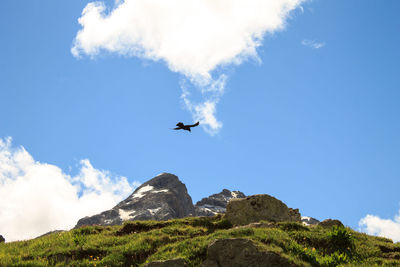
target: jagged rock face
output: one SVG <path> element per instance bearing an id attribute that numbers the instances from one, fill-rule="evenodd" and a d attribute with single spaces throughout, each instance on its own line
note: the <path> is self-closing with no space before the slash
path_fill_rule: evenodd
<path id="1" fill-rule="evenodd" d="M 281 201 L 269 195 L 264 194 L 262 195 L 255 195 L 242 199 L 233 199 L 228 203 L 226 213 L 226 217 L 232 224 L 237 225 L 244 225 L 263 220 L 270 221 L 280 222 L 285 221 L 290 221 L 301 222 L 301 216 L 298 209 L 293 209 L 289 208 Z"/>
<path id="2" fill-rule="evenodd" d="M 251 240 L 238 238 L 236 239 L 219 239 L 210 244 L 207 250 L 207 259 L 203 262 L 202 267 L 228 267 L 239 266 L 264 267 L 266 266 L 283 267 L 295 266 L 284 257 L 274 252 L 260 251 L 258 249 Z"/>
<path id="3" fill-rule="evenodd" d="M 213 216 L 219 213 L 225 213 L 228 202 L 232 199 L 239 198 L 244 198 L 246 197 L 242 192 L 238 191 L 231 191 L 223 188 L 222 192 L 215 194 L 211 195 L 208 197 L 204 198 L 196 203 L 195 208 L 195 212 L 196 216 Z"/>
<path id="4" fill-rule="evenodd" d="M 127 220 L 166 220 L 174 218 L 181 218 L 194 215 L 195 212 L 191 197 L 188 195 L 186 187 L 175 175 L 167 173 L 162 173 L 138 187 L 129 197 L 118 204 L 112 209 L 93 216 L 80 219 L 75 227 L 79 227 L 83 225 L 118 225 Z"/>
<path id="5" fill-rule="evenodd" d="M 307 226 L 314 225 L 318 225 L 316 224 L 320 223 L 320 221 L 314 218 L 306 216 L 302 216 L 301 219 L 302 223 Z"/>

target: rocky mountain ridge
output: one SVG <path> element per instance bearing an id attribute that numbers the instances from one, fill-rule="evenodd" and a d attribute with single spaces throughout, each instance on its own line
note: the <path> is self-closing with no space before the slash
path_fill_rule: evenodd
<path id="1" fill-rule="evenodd" d="M 175 267 L 194 266 L 208 267 L 255 266 L 338 266 L 342 264 L 349 266 L 398 266 L 400 258 L 400 246 L 387 238 L 369 236 L 350 229 L 337 220 L 328 219 L 321 222 L 311 217 L 301 217 L 299 210 L 291 208 L 275 197 L 265 194 L 246 196 L 239 191 L 230 191 L 226 189 L 201 200 L 194 206 L 184 184 L 175 175 L 163 173 L 143 184 L 128 197 L 113 208 L 96 215 L 80 219 L 76 228 L 69 231 L 54 231 L 29 241 L 18 242 L 9 246 L 0 244 L 0 265 L 4 266 L 41 265 L 86 265 L 90 263 L 94 265 L 113 266 Z M 85 224 L 96 224 L 89 227 Z M 5 240 L 0 237 L 0 243 Z M 125 221 L 132 221 L 121 225 Z M 311 226 L 318 223 L 318 227 Z"/>
<path id="2" fill-rule="evenodd" d="M 144 183 L 139 187 L 129 196 L 111 209 L 92 216 L 86 216 L 78 221 L 75 228 L 78 228 L 84 225 L 121 225 L 124 221 L 141 220 L 164 220 L 194 216 L 214 216 L 219 213 L 225 213 L 227 208 L 228 202 L 234 199 L 248 198 L 245 194 L 239 191 L 231 191 L 227 189 L 223 189 L 220 193 L 213 194 L 207 197 L 203 198 L 194 205 L 185 185 L 179 179 L 176 175 L 168 173 L 162 173 Z M 302 224 L 311 225 L 318 224 L 319 221 L 310 217 L 301 217 Z M 295 214 L 301 215 L 298 211 L 290 209 Z"/>
<path id="3" fill-rule="evenodd" d="M 195 212 L 196 216 L 213 216 L 219 213 L 225 213 L 228 202 L 232 199 L 239 198 L 245 198 L 246 196 L 245 194 L 239 191 L 231 191 L 227 189 L 223 189 L 221 193 L 214 194 L 202 199 L 196 203 L 195 208 Z"/>
<path id="4" fill-rule="evenodd" d="M 191 198 L 187 192 L 186 186 L 174 174 L 163 173 L 144 183 L 139 187 L 129 196 L 111 209 L 90 217 L 85 217 L 79 220 L 76 227 L 84 225 L 120 225 L 123 221 L 136 220 L 166 220 L 174 218 L 181 218 L 194 215 L 195 210 Z"/>
<path id="5" fill-rule="evenodd" d="M 242 198 L 246 197 L 241 191 L 232 191 L 225 189 L 220 193 L 212 195 L 201 200 L 194 205 L 185 185 L 181 182 L 177 176 L 169 173 L 162 173 L 141 185 L 129 196 L 114 207 L 99 214 L 85 217 L 79 220 L 75 228 L 85 225 L 117 225 L 121 224 L 125 221 L 136 220 L 164 220 L 194 216 L 213 216 L 219 213 L 224 213 L 229 200 L 236 198 Z"/>

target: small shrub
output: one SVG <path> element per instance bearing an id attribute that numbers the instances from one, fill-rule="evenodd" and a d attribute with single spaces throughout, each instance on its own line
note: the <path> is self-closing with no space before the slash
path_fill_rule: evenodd
<path id="1" fill-rule="evenodd" d="M 80 229 L 79 230 L 75 230 L 73 233 L 73 240 L 75 244 L 76 245 L 80 247 L 82 250 L 83 245 L 86 243 L 86 239 L 87 239 L 84 233 L 83 235 L 81 231 L 79 231 Z"/>
<path id="2" fill-rule="evenodd" d="M 348 256 L 344 253 L 341 253 L 336 251 L 336 252 L 327 257 L 324 258 L 320 263 L 321 266 L 331 267 L 335 267 L 341 265 L 339 264 L 344 264 L 349 262 L 350 260 Z"/>
<path id="3" fill-rule="evenodd" d="M 343 252 L 349 254 L 353 251 L 354 247 L 354 238 L 350 230 L 344 227 L 342 227 L 334 226 L 330 232 L 328 234 L 329 246 L 332 251 L 336 251 Z"/>
<path id="4" fill-rule="evenodd" d="M 285 242 L 281 242 L 283 243 L 280 245 L 285 252 L 288 252 L 297 256 L 301 259 L 305 261 L 310 263 L 313 266 L 318 266 L 317 256 L 318 254 L 315 248 L 310 248 L 304 247 L 295 242 L 287 240 L 289 241 Z"/>

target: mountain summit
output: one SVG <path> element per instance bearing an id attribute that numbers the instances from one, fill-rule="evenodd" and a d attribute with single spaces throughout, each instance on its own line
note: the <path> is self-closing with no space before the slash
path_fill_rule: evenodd
<path id="1" fill-rule="evenodd" d="M 161 173 L 152 179 L 146 182 L 139 187 L 127 198 L 119 203 L 111 209 L 96 215 L 80 219 L 75 227 L 79 227 L 83 225 L 115 225 L 122 224 L 123 221 L 134 220 L 166 220 L 174 218 L 181 218 L 194 215 L 195 210 L 190 196 L 187 192 L 186 186 L 181 182 L 177 176 L 167 173 Z"/>
<path id="2" fill-rule="evenodd" d="M 245 194 L 239 191 L 231 191 L 227 189 L 223 189 L 221 193 L 211 195 L 208 197 L 202 199 L 196 203 L 195 208 L 197 216 L 213 216 L 219 213 L 225 213 L 227 205 L 230 200 L 234 198 L 246 198 Z"/>
<path id="3" fill-rule="evenodd" d="M 182 183 L 177 176 L 169 173 L 162 173 L 143 184 L 134 191 L 131 195 L 111 209 L 96 215 L 85 217 L 79 220 L 75 228 L 85 225 L 121 225 L 123 221 L 142 220 L 166 220 L 176 218 L 181 218 L 191 216 L 211 216 L 225 212 L 228 201 L 233 198 L 244 198 L 245 196 L 241 191 L 231 191 L 224 189 L 221 193 L 215 194 L 201 200 L 194 206 L 191 198 L 187 191 L 186 185 Z"/>

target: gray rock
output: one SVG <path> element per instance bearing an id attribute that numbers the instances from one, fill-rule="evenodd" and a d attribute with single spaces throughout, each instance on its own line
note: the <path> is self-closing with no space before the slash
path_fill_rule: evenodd
<path id="1" fill-rule="evenodd" d="M 4 243 L 5 242 L 5 238 L 1 235 L 0 236 L 0 243 Z"/>
<path id="2" fill-rule="evenodd" d="M 307 226 L 314 225 L 318 225 L 316 224 L 320 223 L 320 221 L 314 218 L 306 216 L 302 216 L 301 218 L 301 222 L 305 225 Z"/>
<path id="3" fill-rule="evenodd" d="M 195 208 L 195 216 L 213 216 L 219 213 L 225 213 L 228 202 L 232 199 L 239 198 L 244 198 L 246 197 L 242 192 L 238 191 L 231 191 L 227 189 L 223 189 L 221 193 L 214 194 L 202 199 L 196 203 Z"/>
<path id="4" fill-rule="evenodd" d="M 203 262 L 202 267 L 269 267 L 267 266 L 276 267 L 283 267 L 294 266 L 284 257 L 274 252 L 260 251 L 258 249 L 251 240 L 243 239 L 237 238 L 239 239 L 219 239 L 210 244 L 207 250 L 207 259 Z"/>
<path id="5" fill-rule="evenodd" d="M 144 265 L 146 267 L 186 267 L 187 265 L 183 258 L 176 258 L 178 259 L 174 259 L 162 261 L 154 261 Z"/>
<path id="6" fill-rule="evenodd" d="M 111 209 L 90 217 L 86 217 L 79 220 L 75 228 L 85 225 L 121 225 L 123 221 L 140 220 L 166 220 L 176 218 L 181 218 L 194 215 L 195 211 L 191 197 L 188 195 L 186 187 L 175 175 L 167 173 L 162 173 L 138 187 L 129 197 L 121 202 Z"/>
<path id="7" fill-rule="evenodd" d="M 334 219 L 327 219 L 323 221 L 318 224 L 320 226 L 327 228 L 334 227 L 332 226 L 344 227 L 344 226 L 341 221 Z"/>
<path id="8" fill-rule="evenodd" d="M 255 195 L 242 199 L 233 199 L 228 203 L 226 213 L 226 218 L 234 225 L 244 225 L 263 220 L 277 222 L 288 221 L 301 222 L 301 216 L 298 209 L 293 209 L 289 208 L 281 201 L 271 196 L 265 194 L 263 195 Z"/>

